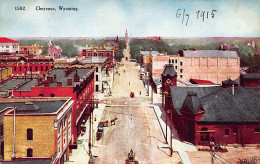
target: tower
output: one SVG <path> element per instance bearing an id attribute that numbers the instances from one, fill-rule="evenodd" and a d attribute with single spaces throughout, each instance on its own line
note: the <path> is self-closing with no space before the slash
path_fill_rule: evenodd
<path id="1" fill-rule="evenodd" d="M 125 34 L 125 39 L 128 40 L 128 35 L 127 28 Z"/>

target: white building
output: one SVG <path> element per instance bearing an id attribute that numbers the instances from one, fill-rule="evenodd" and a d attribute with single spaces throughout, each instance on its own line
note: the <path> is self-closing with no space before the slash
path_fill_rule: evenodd
<path id="1" fill-rule="evenodd" d="M 8 53 L 15 53 L 19 51 L 19 42 L 8 38 L 2 37 L 0 37 L 0 54 L 1 52 Z"/>

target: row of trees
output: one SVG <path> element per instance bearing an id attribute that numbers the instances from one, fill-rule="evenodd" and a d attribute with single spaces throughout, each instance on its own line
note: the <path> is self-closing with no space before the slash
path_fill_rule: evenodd
<path id="1" fill-rule="evenodd" d="M 126 41 L 124 40 L 120 40 L 119 43 L 119 48 L 115 53 L 115 55 L 116 61 L 120 62 L 124 56 L 123 53 L 123 51 L 126 47 Z"/>
<path id="2" fill-rule="evenodd" d="M 247 40 L 232 40 L 224 41 L 206 40 L 192 39 L 194 40 L 182 39 L 167 40 L 149 39 L 134 39 L 130 40 L 130 53 L 133 59 L 134 57 L 139 63 L 140 59 L 140 51 L 149 51 L 151 48 L 153 51 L 157 51 L 161 53 L 166 53 L 166 52 L 171 55 L 177 54 L 178 50 L 185 49 L 189 49 L 191 48 L 197 50 L 217 50 L 219 49 L 219 45 L 223 45 L 224 43 L 229 44 L 234 44 L 238 46 L 238 48 L 232 49 L 237 51 L 241 61 L 241 67 L 248 67 L 248 71 L 251 72 L 260 72 L 260 68 L 259 70 L 260 64 L 259 55 L 255 55 L 255 49 L 252 47 L 245 45 L 249 41 Z"/>

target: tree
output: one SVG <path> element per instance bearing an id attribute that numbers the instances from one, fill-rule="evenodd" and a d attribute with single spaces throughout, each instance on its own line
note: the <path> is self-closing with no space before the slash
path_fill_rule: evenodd
<path id="1" fill-rule="evenodd" d="M 120 62 L 124 56 L 123 53 L 124 52 L 120 49 L 116 51 L 115 55 L 116 61 Z"/>

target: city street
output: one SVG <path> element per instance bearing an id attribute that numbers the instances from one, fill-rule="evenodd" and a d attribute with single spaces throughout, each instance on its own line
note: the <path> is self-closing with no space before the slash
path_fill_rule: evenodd
<path id="1" fill-rule="evenodd" d="M 112 96 L 108 98 L 109 105 L 105 108 L 103 116 L 101 121 L 109 121 L 117 117 L 117 119 L 114 125 L 104 128 L 104 136 L 97 142 L 97 146 L 93 148 L 93 155 L 97 156 L 96 162 L 101 164 L 106 163 L 124 163 L 131 148 L 134 151 L 136 159 L 139 163 L 179 163 L 180 160 L 178 155 L 175 151 L 172 158 L 170 155 L 170 150 L 166 144 L 160 125 L 154 112 L 154 109 L 150 106 L 151 98 L 149 98 L 141 80 L 139 78 L 138 68 L 135 62 L 126 61 L 125 57 L 117 70 L 119 74 L 115 74 L 115 79 L 112 91 Z M 134 92 L 135 97 L 130 99 L 130 91 Z M 129 52 L 125 50 L 124 54 L 127 56 Z"/>

